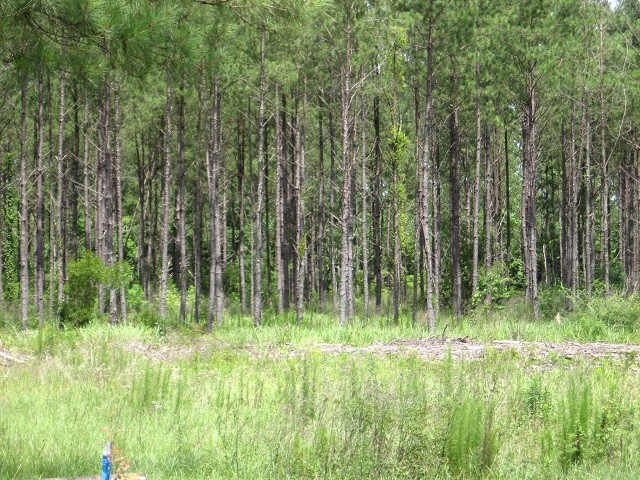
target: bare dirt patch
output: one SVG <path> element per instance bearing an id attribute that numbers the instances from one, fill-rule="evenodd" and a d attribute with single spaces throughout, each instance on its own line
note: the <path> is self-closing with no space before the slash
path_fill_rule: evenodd
<path id="1" fill-rule="evenodd" d="M 25 363 L 32 358 L 26 355 L 10 351 L 5 349 L 0 348 L 0 366 L 5 367 Z"/>
<path id="2" fill-rule="evenodd" d="M 279 345 L 256 346 L 251 344 L 240 347 L 236 347 L 220 342 L 211 342 L 206 339 L 198 340 L 189 345 L 152 345 L 141 342 L 134 342 L 124 345 L 123 349 L 131 353 L 138 354 L 154 360 L 167 362 L 192 359 L 196 355 L 215 355 L 217 351 L 234 350 L 244 353 L 255 359 L 265 358 L 278 359 L 301 357 L 310 353 L 316 352 L 333 355 L 415 356 L 421 359 L 431 361 L 443 360 L 449 356 L 455 360 L 478 360 L 490 352 L 514 352 L 525 357 L 545 362 L 558 359 L 599 359 L 604 358 L 634 360 L 640 358 L 640 345 L 630 344 L 615 344 L 599 342 L 587 343 L 565 342 L 560 343 L 501 340 L 482 342 L 464 338 L 449 338 L 435 337 L 419 339 L 398 339 L 388 342 L 375 343 L 365 346 L 355 346 L 347 344 L 319 343 L 307 346 Z"/>

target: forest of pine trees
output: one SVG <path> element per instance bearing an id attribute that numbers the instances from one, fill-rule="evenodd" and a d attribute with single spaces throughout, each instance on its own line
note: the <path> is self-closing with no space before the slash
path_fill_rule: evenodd
<path id="1" fill-rule="evenodd" d="M 175 316 L 182 322 L 204 322 L 210 330 L 231 310 L 245 312 L 260 326 L 265 310 L 293 312 L 300 323 L 310 311 L 333 312 L 341 325 L 372 314 L 387 314 L 397 322 L 404 313 L 434 329 L 443 311 L 459 317 L 474 308 L 500 302 L 506 296 L 523 296 L 534 318 L 540 317 L 539 296 L 544 289 L 561 288 L 566 297 L 640 291 L 640 0 L 622 0 L 614 6 L 603 0 L 464 1 L 460 0 L 4 0 L 0 5 L 0 305 L 27 329 L 32 321 L 60 323 L 64 304 L 76 293 L 67 287 L 70 267 L 91 253 L 113 272 L 97 284 L 96 310 L 117 324 L 139 306 L 139 296 L 155 307 L 159 317 Z"/>

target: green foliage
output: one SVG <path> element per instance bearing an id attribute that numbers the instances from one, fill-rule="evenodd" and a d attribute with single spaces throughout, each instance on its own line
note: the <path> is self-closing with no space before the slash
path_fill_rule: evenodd
<path id="1" fill-rule="evenodd" d="M 130 266 L 125 262 L 119 262 L 107 267 L 94 253 L 86 252 L 76 261 L 69 261 L 67 268 L 67 281 L 64 288 L 64 299 L 60 311 L 61 322 L 66 326 L 84 326 L 97 316 L 96 308 L 98 297 L 98 289 L 101 284 L 105 289 L 112 288 L 118 289 L 126 287 L 130 280 Z"/>
<path id="2" fill-rule="evenodd" d="M 497 303 L 498 305 L 503 301 L 515 295 L 517 291 L 513 286 L 509 273 L 504 263 L 496 262 L 487 270 L 481 272 L 478 278 L 478 287 L 472 298 L 472 305 L 476 307 L 488 301 L 491 304 Z"/>
<path id="3" fill-rule="evenodd" d="M 544 383 L 541 376 L 537 375 L 532 377 L 528 383 L 523 393 L 523 398 L 525 410 L 532 418 L 544 420 L 548 417 L 552 407 L 551 400 L 551 393 Z"/>
<path id="4" fill-rule="evenodd" d="M 560 419 L 559 460 L 564 470 L 584 460 L 594 447 L 593 443 L 596 441 L 598 425 L 595 421 L 596 415 L 592 396 L 591 387 L 587 382 L 579 385 L 572 382 L 563 404 Z"/>
<path id="5" fill-rule="evenodd" d="M 490 471 L 498 452 L 497 435 L 494 425 L 495 406 L 487 403 L 481 399 L 465 396 L 454 405 L 450 416 L 443 449 L 444 457 L 451 473 L 457 478 L 477 478 Z"/>
<path id="6" fill-rule="evenodd" d="M 566 310 L 567 306 L 571 304 L 570 293 L 562 287 L 546 287 L 548 288 L 541 289 L 539 293 L 539 307 L 542 318 L 551 319 L 555 317 L 558 313 Z"/>
<path id="7" fill-rule="evenodd" d="M 610 328 L 619 329 L 626 332 L 637 330 L 640 319 L 640 302 L 636 296 L 625 297 L 619 294 L 615 294 L 607 297 L 596 297 L 584 302 L 569 316 L 569 320 L 578 324 L 592 322 L 601 324 L 605 328 Z"/>
<path id="8" fill-rule="evenodd" d="M 64 301 L 60 311 L 61 320 L 65 326 L 83 326 L 89 323 L 96 315 L 96 308 L 99 284 L 105 279 L 105 267 L 101 260 L 92 253 L 87 252 L 76 261 L 69 262 L 67 269 L 67 281 L 65 285 Z"/>

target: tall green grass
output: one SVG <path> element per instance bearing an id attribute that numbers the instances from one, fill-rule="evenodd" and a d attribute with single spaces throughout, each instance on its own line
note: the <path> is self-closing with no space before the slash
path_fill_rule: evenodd
<path id="1" fill-rule="evenodd" d="M 412 356 L 327 355 L 311 350 L 301 358 L 257 357 L 231 343 L 207 343 L 202 354 L 186 359 L 154 360 L 126 348 L 127 344 L 140 342 L 166 348 L 183 346 L 148 329 L 94 325 L 82 330 L 44 333 L 55 336 L 44 354 L 23 365 L 0 370 L 0 479 L 24 479 L 91 474 L 97 472 L 102 443 L 112 437 L 136 471 L 145 471 L 151 479 L 304 478 L 343 479 L 378 478 L 636 478 L 640 472 L 640 376 L 630 360 L 575 363 L 544 371 L 533 360 L 508 353 L 490 353 L 481 361 L 425 362 Z M 34 346 L 33 334 L 17 334 L 11 348 Z"/>

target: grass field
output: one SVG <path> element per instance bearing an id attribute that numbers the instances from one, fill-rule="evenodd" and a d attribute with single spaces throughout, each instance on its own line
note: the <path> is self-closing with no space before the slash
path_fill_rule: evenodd
<path id="1" fill-rule="evenodd" d="M 362 345 L 402 338 L 425 338 L 428 332 L 404 319 L 400 326 L 390 326 L 385 318 L 340 328 L 330 316 L 315 315 L 303 326 L 293 326 L 288 318 L 272 318 L 260 330 L 251 327 L 249 318 L 236 317 L 209 336 L 196 329 L 125 325 L 113 328 L 98 321 L 83 329 L 60 331 L 49 328 L 23 333 L 6 324 L 0 335 L 0 347 L 24 360 L 0 367 L 0 479 L 32 479 L 97 473 L 103 442 L 113 437 L 131 471 L 144 471 L 150 480 L 297 478 L 510 478 L 630 478 L 640 477 L 640 375 L 635 355 L 603 360 L 555 357 L 541 361 L 533 356 L 488 349 L 480 360 L 462 360 L 426 361 L 414 355 L 327 353 L 315 346 L 326 343 Z M 595 340 L 638 342 L 637 330 L 591 315 L 536 323 L 509 318 L 509 311 L 496 314 L 481 314 L 458 323 L 450 321 L 445 335 L 483 340 L 493 338 L 558 341 Z"/>

